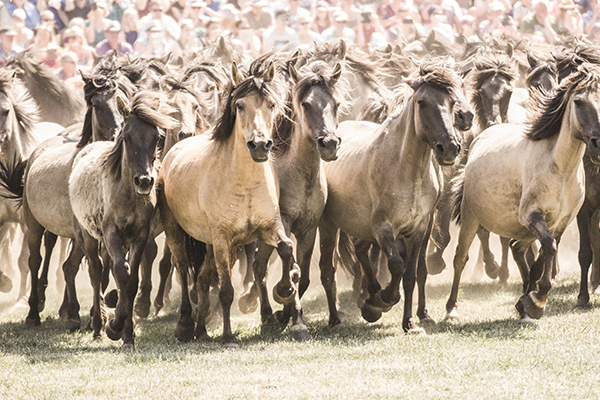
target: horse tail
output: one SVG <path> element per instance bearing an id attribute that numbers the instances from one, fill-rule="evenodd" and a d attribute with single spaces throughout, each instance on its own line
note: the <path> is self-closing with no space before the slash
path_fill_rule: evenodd
<path id="1" fill-rule="evenodd" d="M 27 164 L 27 160 L 20 160 L 16 156 L 8 162 L 0 161 L 0 197 L 6 199 L 16 201 L 18 207 L 21 208 L 24 188 L 23 179 Z"/>
<path id="2" fill-rule="evenodd" d="M 361 277 L 361 267 L 355 253 L 355 247 L 349 235 L 342 231 L 339 232 L 338 244 L 334 253 L 334 263 L 339 266 L 349 278 L 357 279 Z"/>
<path id="3" fill-rule="evenodd" d="M 452 205 L 452 219 L 456 221 L 460 226 L 461 220 L 461 207 L 463 199 L 464 193 L 464 189 L 465 167 L 461 166 L 455 178 L 452 179 L 451 198 L 450 200 Z"/>
<path id="4" fill-rule="evenodd" d="M 202 266 L 204 262 L 207 251 L 206 244 L 195 239 L 186 233 L 184 233 L 185 248 L 192 274 L 193 278 L 193 282 L 195 282 L 200 272 Z"/>

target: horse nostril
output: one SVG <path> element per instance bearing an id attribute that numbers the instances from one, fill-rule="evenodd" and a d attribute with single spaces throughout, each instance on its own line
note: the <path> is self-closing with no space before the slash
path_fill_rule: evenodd
<path id="1" fill-rule="evenodd" d="M 154 182 L 154 178 L 152 177 L 150 177 L 149 180 L 149 186 L 153 186 Z"/>
<path id="2" fill-rule="evenodd" d="M 324 138 L 321 137 L 317 139 L 317 143 L 319 148 L 325 148 L 325 142 Z"/>
<path id="3" fill-rule="evenodd" d="M 134 183 L 136 186 L 140 186 L 141 182 L 139 178 L 138 177 L 134 177 Z"/>
<path id="4" fill-rule="evenodd" d="M 598 139 L 594 138 L 591 138 L 590 141 L 590 146 L 591 146 L 593 150 L 598 150 L 599 146 L 598 143 Z"/>
<path id="5" fill-rule="evenodd" d="M 272 149 L 273 145 L 273 141 L 269 139 L 266 144 L 265 147 L 267 151 L 270 151 Z"/>
<path id="6" fill-rule="evenodd" d="M 247 143 L 247 147 L 248 147 L 250 151 L 255 151 L 257 146 L 256 145 L 254 141 L 248 141 Z"/>
<path id="7" fill-rule="evenodd" d="M 438 154 L 439 153 L 443 154 L 445 149 L 443 145 L 439 144 L 436 144 L 435 146 L 435 150 Z"/>

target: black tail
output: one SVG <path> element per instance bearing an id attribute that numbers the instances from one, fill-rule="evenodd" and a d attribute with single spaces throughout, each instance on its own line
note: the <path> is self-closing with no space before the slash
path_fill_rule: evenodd
<path id="1" fill-rule="evenodd" d="M 185 235 L 185 246 L 187 255 L 192 271 L 194 282 L 195 282 L 200 272 L 202 266 L 205 260 L 206 253 L 207 251 L 205 242 L 201 242 L 186 234 Z"/>
<path id="2" fill-rule="evenodd" d="M 24 189 L 23 178 L 27 164 L 27 160 L 20 160 L 15 157 L 11 161 L 5 162 L 0 161 L 0 197 L 3 198 L 16 201 L 19 208 L 22 204 L 23 190 Z"/>
<path id="3" fill-rule="evenodd" d="M 464 191 L 464 186 L 465 170 L 464 165 L 458 172 L 455 178 L 452 179 L 451 197 L 452 209 L 452 217 L 460 226 L 461 220 L 461 207 L 463 199 Z"/>
<path id="4" fill-rule="evenodd" d="M 338 264 L 349 278 L 356 279 L 362 277 L 362 271 L 361 266 L 356 256 L 354 245 L 349 235 L 340 230 L 339 235 L 337 250 L 334 254 L 334 260 L 337 266 Z"/>

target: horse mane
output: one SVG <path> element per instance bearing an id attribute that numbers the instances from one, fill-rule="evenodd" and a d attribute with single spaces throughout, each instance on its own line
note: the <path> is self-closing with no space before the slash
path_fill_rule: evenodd
<path id="1" fill-rule="evenodd" d="M 417 86 L 424 83 L 428 85 L 447 92 L 454 96 L 460 92 L 461 84 L 460 80 L 457 74 L 445 64 L 433 59 L 429 60 L 424 60 L 415 74 L 414 74 Z"/>
<path id="2" fill-rule="evenodd" d="M 565 48 L 555 54 L 553 54 L 558 72 L 558 79 L 559 83 L 567 76 L 573 72 L 577 67 L 585 62 L 598 65 L 600 62 L 600 49 L 597 45 L 593 45 L 581 42 L 579 42 L 577 46 L 573 48 Z"/>
<path id="3" fill-rule="evenodd" d="M 555 60 L 547 59 L 549 60 L 539 60 L 536 66 L 532 69 L 531 69 L 526 78 L 526 85 L 528 89 L 532 86 L 532 82 L 540 75 L 547 72 L 555 76 L 555 78 L 558 74 L 558 71 Z"/>
<path id="4" fill-rule="evenodd" d="M 592 64 L 584 63 L 578 69 L 563 80 L 557 89 L 548 94 L 540 91 L 532 91 L 533 101 L 530 102 L 531 112 L 531 116 L 529 121 L 529 125 L 525 132 L 525 136 L 531 140 L 536 141 L 552 137 L 560 132 L 563 118 L 569 101 L 575 93 L 582 92 L 588 90 L 596 90 L 600 84 L 600 69 Z"/>
<path id="5" fill-rule="evenodd" d="M 131 108 L 127 117 L 128 120 L 133 114 L 139 119 L 158 128 L 159 136 L 159 140 L 164 134 L 164 129 L 172 129 L 177 123 L 169 115 L 174 111 L 167 103 L 165 95 L 156 92 L 146 91 L 142 91 L 135 95 L 131 101 Z M 122 134 L 117 137 L 111 150 L 106 155 L 102 163 L 103 166 L 110 176 L 117 180 L 121 179 L 121 171 L 122 167 L 121 163 L 124 149 L 124 139 Z"/>
<path id="6" fill-rule="evenodd" d="M 209 60 L 217 59 L 226 60 L 230 62 L 235 61 L 238 65 L 242 63 L 244 58 L 241 49 L 233 43 L 231 37 L 221 36 L 214 43 L 204 40 L 202 42 L 205 47 L 201 52 L 203 58 Z"/>
<path id="7" fill-rule="evenodd" d="M 99 65 L 98 63 L 88 76 L 84 76 L 84 96 L 87 108 L 84 118 L 83 128 L 80 140 L 77 145 L 77 148 L 81 148 L 91 142 L 92 138 L 92 112 L 93 110 L 92 99 L 95 95 L 107 92 L 121 90 L 126 98 L 129 99 L 135 91 L 135 87 L 128 78 L 122 75 L 114 57 L 101 58 Z"/>
<path id="8" fill-rule="evenodd" d="M 475 114 L 480 123 L 485 120 L 485 111 L 483 105 L 480 91 L 482 86 L 487 80 L 496 75 L 500 75 L 510 82 L 516 80 L 516 73 L 512 65 L 512 59 L 504 55 L 500 55 L 492 53 L 478 56 L 474 61 L 474 68 L 469 72 L 468 86 L 470 90 L 470 101 L 474 108 Z"/>
<path id="9" fill-rule="evenodd" d="M 302 76 L 298 82 L 294 84 L 288 92 L 286 102 L 285 113 L 278 115 L 273 131 L 273 151 L 276 156 L 280 156 L 286 153 L 290 146 L 290 139 L 292 135 L 297 116 L 294 110 L 301 107 L 300 100 L 305 98 L 310 88 L 317 86 L 322 87 L 325 91 L 330 93 L 338 105 L 338 111 L 347 107 L 348 101 L 347 97 L 349 93 L 349 89 L 343 80 L 339 79 L 335 82 L 332 81 L 332 69 L 325 63 L 321 61 L 316 61 L 302 68 Z"/>
<path id="10" fill-rule="evenodd" d="M 211 79 L 214 80 L 220 93 L 226 85 L 228 80 L 225 72 L 219 63 L 213 61 L 205 60 L 203 61 L 194 61 L 191 66 L 186 69 L 183 74 L 183 81 L 187 81 L 193 76 L 198 73 L 205 73 L 210 76 Z"/>
<path id="11" fill-rule="evenodd" d="M 235 105 L 238 100 L 247 96 L 256 91 L 261 97 L 270 99 L 274 104 L 276 109 L 274 114 L 279 114 L 278 110 L 283 109 L 283 102 L 280 98 L 278 84 L 276 80 L 268 82 L 263 78 L 252 75 L 236 85 L 230 82 L 225 92 L 227 96 L 223 113 L 217 122 L 211 136 L 212 139 L 218 142 L 226 142 L 232 135 L 237 113 Z"/>
<path id="12" fill-rule="evenodd" d="M 4 93 L 12 103 L 15 114 L 15 118 L 22 127 L 25 133 L 29 139 L 33 140 L 32 132 L 39 120 L 39 109 L 37 104 L 30 95 L 23 83 L 18 79 L 14 77 L 13 72 L 5 69 L 0 69 L 0 91 Z"/>

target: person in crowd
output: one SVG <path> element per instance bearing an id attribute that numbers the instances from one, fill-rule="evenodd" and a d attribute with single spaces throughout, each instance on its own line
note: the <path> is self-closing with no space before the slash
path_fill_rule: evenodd
<path id="1" fill-rule="evenodd" d="M 188 0 L 172 0 L 166 14 L 172 18 L 179 23 L 184 16 L 186 11 L 186 7 L 188 3 Z"/>
<path id="2" fill-rule="evenodd" d="M 299 41 L 297 33 L 292 28 L 288 27 L 289 15 L 287 11 L 283 9 L 275 10 L 275 25 L 265 30 L 263 36 L 263 48 L 262 50 L 263 54 L 272 50 L 287 49 L 292 49 L 298 45 Z"/>
<path id="3" fill-rule="evenodd" d="M 558 27 L 556 33 L 560 35 L 571 36 L 583 34 L 583 22 L 580 13 L 577 11 L 575 3 L 571 0 L 561 0 L 558 4 L 557 23 Z"/>
<path id="4" fill-rule="evenodd" d="M 311 20 L 309 16 L 302 15 L 298 17 L 298 30 L 299 48 L 310 50 L 314 50 L 314 43 L 320 44 L 322 40 L 320 35 L 310 29 Z"/>
<path id="5" fill-rule="evenodd" d="M 425 35 L 429 35 L 434 30 L 437 39 L 439 35 L 445 39 L 449 43 L 454 43 L 455 39 L 454 35 L 454 31 L 450 25 L 446 23 L 446 17 L 443 11 L 439 6 L 434 5 L 428 8 L 428 23 L 424 23 L 423 27 Z"/>
<path id="6" fill-rule="evenodd" d="M 28 48 L 33 38 L 33 32 L 26 27 L 25 24 L 26 15 L 23 9 L 16 9 L 13 13 L 13 17 L 14 29 L 16 33 L 15 39 L 12 48 L 18 53 L 23 51 Z"/>
<path id="7" fill-rule="evenodd" d="M 587 35 L 591 35 L 591 32 L 596 23 L 600 23 L 600 6 L 598 0 L 589 0 L 590 10 L 582 15 L 583 26 L 584 28 L 584 33 Z"/>
<path id="8" fill-rule="evenodd" d="M 65 50 L 76 55 L 77 59 L 76 60 L 78 67 L 86 71 L 93 69 L 94 57 L 94 49 L 87 44 L 84 33 L 78 26 L 75 26 L 67 29 L 63 32 L 63 46 Z"/>
<path id="9" fill-rule="evenodd" d="M 15 10 L 18 9 L 22 9 L 26 15 L 25 24 L 27 28 L 33 31 L 36 27 L 40 25 L 41 21 L 40 12 L 34 3 L 30 1 L 24 0 L 11 0 L 10 2 L 6 3 L 5 7 L 12 17 Z M 44 9 L 42 7 L 42 12 Z"/>
<path id="10" fill-rule="evenodd" d="M 60 31 L 56 23 L 56 21 L 53 13 L 49 10 L 44 10 L 46 11 L 41 12 L 40 16 L 41 18 L 41 24 L 47 25 L 47 26 L 53 30 L 55 37 L 60 33 Z"/>
<path id="11" fill-rule="evenodd" d="M 130 0 L 107 0 L 108 7 L 107 10 L 107 19 L 119 22 L 122 21 L 123 17 L 124 11 L 130 7 Z"/>
<path id="12" fill-rule="evenodd" d="M 94 3 L 86 21 L 86 40 L 91 46 L 95 46 L 105 39 L 105 32 L 111 21 L 106 18 L 107 11 L 107 4 L 103 1 L 99 1 Z"/>
<path id="13" fill-rule="evenodd" d="M 477 32 L 478 31 L 477 26 L 477 21 L 472 15 L 466 14 L 461 18 L 459 22 L 461 26 L 461 34 L 457 38 L 457 43 L 463 44 L 467 41 L 472 42 L 478 41 L 479 39 Z"/>
<path id="14" fill-rule="evenodd" d="M 16 56 L 17 52 L 13 48 L 14 41 L 17 33 L 13 28 L 9 27 L 2 27 L 0 30 L 0 66 L 4 66 L 8 60 Z"/>
<path id="15" fill-rule="evenodd" d="M 266 0 L 248 0 L 249 7 L 242 12 L 242 18 L 245 19 L 250 27 L 258 37 L 262 37 L 265 29 L 270 28 L 273 24 L 273 19 L 270 13 L 263 8 L 268 4 Z"/>
<path id="16" fill-rule="evenodd" d="M 86 24 L 86 23 L 84 19 L 77 17 L 78 18 L 74 18 L 69 21 L 68 28 L 78 27 L 84 34 L 85 36 Z"/>
<path id="17" fill-rule="evenodd" d="M 177 41 L 180 37 L 181 30 L 177 22 L 171 17 L 164 14 L 164 7 L 162 1 L 158 0 L 151 0 L 151 13 L 140 19 L 138 26 L 138 41 L 145 43 L 147 43 L 148 31 L 149 27 L 153 27 L 160 26 L 162 30 L 160 34 L 162 39 L 167 40 L 172 40 Z"/>
<path id="18" fill-rule="evenodd" d="M 253 32 L 245 20 L 239 18 L 234 24 L 232 28 L 231 35 L 233 43 L 242 49 L 243 53 L 253 60 L 261 55 L 261 41 Z"/>
<path id="19" fill-rule="evenodd" d="M 533 9 L 532 0 L 519 0 L 514 3 L 511 12 L 513 17 L 519 25 L 524 17 L 531 13 Z"/>
<path id="20" fill-rule="evenodd" d="M 171 52 L 172 51 L 171 46 L 163 34 L 164 29 L 160 24 L 160 22 L 155 20 L 151 22 L 147 30 L 147 34 L 144 39 L 138 39 L 134 47 L 136 53 L 143 56 L 162 57 Z"/>
<path id="21" fill-rule="evenodd" d="M 37 55 L 40 60 L 49 67 L 52 68 L 56 65 L 60 56 L 61 49 L 58 45 L 54 43 L 54 30 L 50 27 L 46 25 L 39 25 L 34 31 L 33 45 L 31 47 L 32 52 Z"/>
<path id="22" fill-rule="evenodd" d="M 596 23 L 592 28 L 591 32 L 590 33 L 590 40 L 595 43 L 600 43 L 600 23 Z"/>
<path id="23" fill-rule="evenodd" d="M 288 13 L 290 17 L 288 24 L 288 26 L 297 31 L 298 31 L 298 20 L 300 16 L 304 16 L 310 19 L 310 12 L 306 9 L 300 7 L 300 0 L 288 0 L 288 6 L 289 7 L 285 8 Z"/>
<path id="24" fill-rule="evenodd" d="M 122 30 L 124 34 L 126 42 L 133 46 L 138 37 L 138 24 L 139 20 L 137 10 L 134 8 L 129 8 L 124 11 L 122 20 L 121 24 Z"/>
<path id="25" fill-rule="evenodd" d="M 189 0 L 188 3 L 187 13 L 194 26 L 194 29 L 198 37 L 203 37 L 206 33 L 205 27 L 205 23 L 203 19 L 203 15 L 202 11 L 204 7 L 203 1 L 199 0 Z"/>
<path id="26" fill-rule="evenodd" d="M 361 20 L 361 10 L 357 8 L 354 4 L 353 0 L 340 0 L 340 10 L 344 12 L 349 17 L 345 24 L 346 28 L 353 29 L 359 25 Z"/>
<path id="27" fill-rule="evenodd" d="M 384 33 L 384 28 L 380 24 L 377 15 L 371 11 L 371 9 L 367 7 L 364 7 L 361 13 L 361 23 L 354 30 L 356 35 L 355 40 L 356 44 L 362 48 L 365 52 L 369 52 L 369 45 L 371 41 L 371 37 L 373 33 L 377 32 L 383 35 Z"/>
<path id="28" fill-rule="evenodd" d="M 206 24 L 206 39 L 210 42 L 216 42 L 221 33 L 221 22 L 219 19 L 215 18 L 211 18 Z"/>
<path id="29" fill-rule="evenodd" d="M 521 20 L 520 28 L 520 32 L 524 37 L 536 38 L 550 44 L 554 44 L 556 39 L 556 31 L 558 27 L 556 20 L 548 14 L 548 7 L 545 0 L 535 0 L 533 4 L 533 12 Z"/>
<path id="30" fill-rule="evenodd" d="M 76 18 L 81 18 L 84 20 L 88 18 L 88 15 L 92 8 L 94 1 L 92 0 L 62 0 L 61 4 L 61 8 L 64 12 L 70 21 Z"/>
<path id="31" fill-rule="evenodd" d="M 106 39 L 97 44 L 95 50 L 97 55 L 101 56 L 105 54 L 111 50 L 115 50 L 119 56 L 129 53 L 133 53 L 133 49 L 131 45 L 125 41 L 120 40 L 121 28 L 120 23 L 115 21 L 111 21 L 107 26 L 105 33 Z"/>
<path id="32" fill-rule="evenodd" d="M 178 56 L 191 56 L 199 47 L 199 40 L 194 31 L 194 26 L 191 20 L 187 19 L 182 19 L 180 22 L 181 31 L 180 38 L 177 42 L 178 46 L 173 46 L 174 54 Z"/>
<path id="33" fill-rule="evenodd" d="M 500 26 L 502 18 L 506 11 L 504 5 L 498 1 L 494 1 L 489 3 L 487 13 L 487 18 L 480 22 L 478 29 L 478 32 L 481 37 L 487 37 L 495 30 Z"/>
<path id="34" fill-rule="evenodd" d="M 327 42 L 340 39 L 344 39 L 352 43 L 354 42 L 356 36 L 354 31 L 346 26 L 348 19 L 347 14 L 343 11 L 340 10 L 335 12 L 332 17 L 333 23 L 332 27 L 325 30 L 321 35 L 323 41 Z"/>
<path id="35" fill-rule="evenodd" d="M 80 74 L 77 68 L 77 56 L 72 52 L 66 50 L 62 52 L 60 59 L 60 67 L 56 71 L 55 75 L 64 82 L 68 79 L 73 78 Z"/>
<path id="36" fill-rule="evenodd" d="M 316 3 L 315 9 L 315 16 L 311 24 L 311 30 L 319 34 L 320 34 L 331 26 L 331 22 L 329 16 L 329 4 L 325 1 L 321 0 Z"/>

